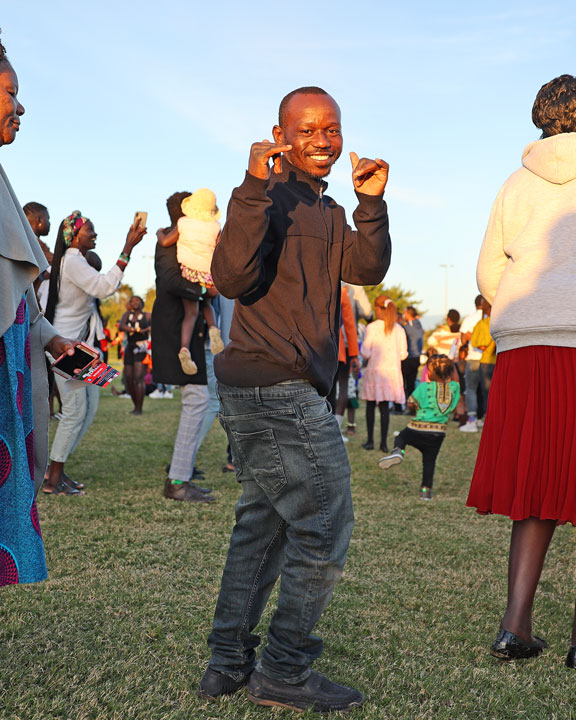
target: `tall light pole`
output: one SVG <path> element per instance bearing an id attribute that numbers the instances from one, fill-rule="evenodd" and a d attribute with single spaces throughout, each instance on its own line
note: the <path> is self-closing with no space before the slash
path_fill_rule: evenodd
<path id="1" fill-rule="evenodd" d="M 445 286 L 444 309 L 444 316 L 446 317 L 448 310 L 448 272 L 449 268 L 454 268 L 454 264 L 440 264 L 440 268 L 444 268 L 445 272 Z"/>

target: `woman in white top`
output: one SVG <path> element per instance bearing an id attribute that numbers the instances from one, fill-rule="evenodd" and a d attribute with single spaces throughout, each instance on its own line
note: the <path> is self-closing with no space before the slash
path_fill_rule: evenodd
<path id="1" fill-rule="evenodd" d="M 55 247 L 46 312 L 46 316 L 60 332 L 79 340 L 89 339 L 90 322 L 95 309 L 94 298 L 102 299 L 115 292 L 121 283 L 132 250 L 141 240 L 147 230 L 139 225 L 131 225 L 121 255 L 113 267 L 105 274 L 101 274 L 87 263 L 86 254 L 95 247 L 96 233 L 92 222 L 76 210 L 61 222 Z M 47 480 L 43 490 L 46 494 L 83 494 L 81 484 L 70 479 L 64 472 L 64 464 L 91 424 L 98 406 L 99 389 L 87 384 L 79 387 L 76 382 L 70 384 L 62 377 L 54 375 L 62 401 L 62 414 L 52 446 Z"/>
<path id="2" fill-rule="evenodd" d="M 406 335 L 404 330 L 397 322 L 397 309 L 391 299 L 382 294 L 375 299 L 375 314 L 376 320 L 367 326 L 360 353 L 368 363 L 364 370 L 360 396 L 366 401 L 367 441 L 361 446 L 368 450 L 374 449 L 374 433 L 375 409 L 377 404 L 380 412 L 381 432 L 380 450 L 388 453 L 387 438 L 389 423 L 389 402 L 401 404 L 405 402 L 404 386 L 401 363 L 408 355 Z"/>

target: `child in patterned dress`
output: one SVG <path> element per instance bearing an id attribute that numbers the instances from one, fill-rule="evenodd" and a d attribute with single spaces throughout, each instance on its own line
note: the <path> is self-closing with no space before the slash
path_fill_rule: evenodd
<path id="1" fill-rule="evenodd" d="M 453 362 L 444 354 L 434 354 L 429 357 L 426 364 L 428 372 L 429 382 L 421 382 L 415 390 L 407 403 L 416 405 L 416 417 L 409 422 L 408 426 L 395 437 L 393 452 L 377 461 L 380 468 L 387 469 L 403 461 L 406 446 L 411 445 L 422 452 L 423 470 L 420 498 L 424 500 L 431 500 L 435 462 L 445 437 L 448 417 L 456 407 L 460 396 L 459 384 L 451 379 L 454 373 Z"/>

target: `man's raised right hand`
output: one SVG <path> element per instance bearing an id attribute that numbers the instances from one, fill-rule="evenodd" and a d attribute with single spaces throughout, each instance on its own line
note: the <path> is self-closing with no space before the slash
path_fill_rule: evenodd
<path id="1" fill-rule="evenodd" d="M 290 151 L 293 146 L 273 143 L 265 139 L 261 142 L 253 143 L 251 147 L 248 169 L 249 174 L 261 179 L 266 180 L 270 177 L 270 169 L 269 162 L 271 158 L 273 162 L 273 172 L 278 175 L 282 169 L 282 162 L 281 153 Z"/>

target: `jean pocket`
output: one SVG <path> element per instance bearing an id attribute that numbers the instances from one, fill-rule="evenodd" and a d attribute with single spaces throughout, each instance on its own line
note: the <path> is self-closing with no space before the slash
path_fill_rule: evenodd
<path id="1" fill-rule="evenodd" d="M 231 432 L 239 452 L 243 466 L 248 470 L 258 485 L 266 492 L 276 494 L 285 487 L 287 481 L 277 441 L 271 428 L 249 433 Z"/>
<path id="2" fill-rule="evenodd" d="M 237 482 L 242 482 L 244 469 L 243 468 L 236 445 L 234 434 L 230 432 L 230 430 L 224 419 L 224 417 L 221 412 L 218 412 L 217 417 L 222 427 L 226 432 L 229 444 L 231 456 L 232 456 L 232 462 L 235 468 Z"/>
<path id="3" fill-rule="evenodd" d="M 301 417 L 305 424 L 316 421 L 328 418 L 332 415 L 329 402 L 325 398 L 319 397 L 309 401 L 300 403 Z"/>

